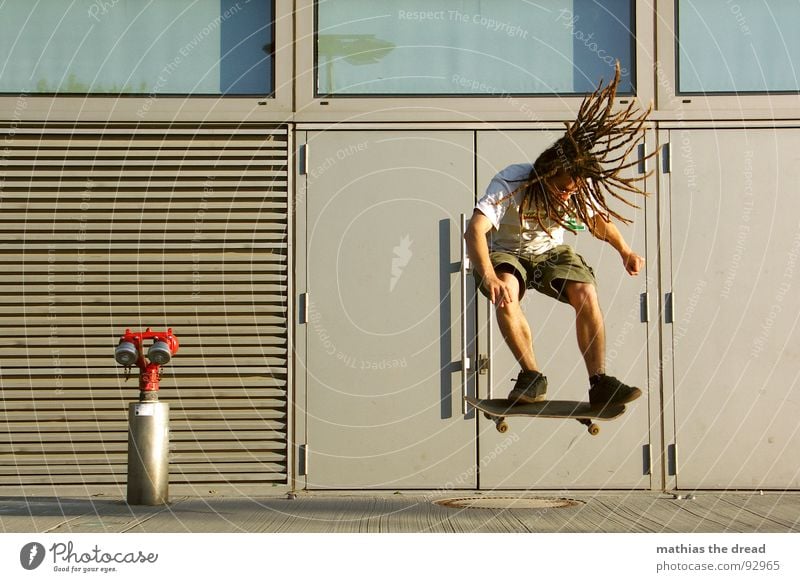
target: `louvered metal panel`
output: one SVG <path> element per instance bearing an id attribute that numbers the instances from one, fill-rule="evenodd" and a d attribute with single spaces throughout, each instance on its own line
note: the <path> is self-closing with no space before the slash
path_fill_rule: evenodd
<path id="1" fill-rule="evenodd" d="M 89 491 L 124 486 L 126 477 L 127 405 L 138 397 L 138 382 L 114 364 L 113 350 L 124 329 L 172 328 L 181 341 L 180 352 L 164 370 L 160 398 L 171 406 L 170 484 L 194 489 L 285 484 L 288 477 L 288 369 L 289 224 L 288 129 L 272 125 L 129 125 L 11 124 L 0 125 L 0 388 L 0 491 L 35 491 L 80 485 Z"/>

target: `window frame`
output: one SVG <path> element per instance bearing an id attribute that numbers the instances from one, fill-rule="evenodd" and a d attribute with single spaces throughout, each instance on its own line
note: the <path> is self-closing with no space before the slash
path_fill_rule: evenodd
<path id="1" fill-rule="evenodd" d="M 438 94 L 418 95 L 316 95 L 316 47 L 317 21 L 316 0 L 296 0 L 297 38 L 305 41 L 298 44 L 297 61 L 297 105 L 296 116 L 299 121 L 320 121 L 334 119 L 365 121 L 393 121 L 413 119 L 417 121 L 495 121 L 513 120 L 534 121 L 550 121 L 573 115 L 585 94 L 539 95 L 506 94 L 502 95 L 442 95 Z M 637 1 L 633 11 L 635 32 L 632 42 L 633 71 L 636 95 L 620 95 L 619 100 L 624 103 L 634 99 L 647 104 L 654 96 L 651 70 L 647 71 L 646 60 L 640 56 L 652 54 L 653 25 L 652 10 Z"/>
<path id="2" fill-rule="evenodd" d="M 225 95 L 157 94 L 154 98 L 147 94 L 62 94 L 0 93 L 0 109 L 8 112 L 10 121 L 19 123 L 30 120 L 105 121 L 161 122 L 168 121 L 260 121 L 285 120 L 292 110 L 293 94 L 292 74 L 294 65 L 293 19 L 292 0 L 273 0 L 274 13 L 273 93 L 269 95 Z M 143 107 L 146 103 L 147 109 L 143 112 Z"/>
<path id="3" fill-rule="evenodd" d="M 721 92 L 706 93 L 702 92 L 684 92 L 678 91 L 680 77 L 679 60 L 678 0 L 656 0 L 657 20 L 656 40 L 658 59 L 655 63 L 656 83 L 658 110 L 666 112 L 681 112 L 692 117 L 707 115 L 713 111 L 715 117 L 722 118 L 761 117 L 784 117 L 787 113 L 796 118 L 800 104 L 800 91 L 757 91 Z"/>

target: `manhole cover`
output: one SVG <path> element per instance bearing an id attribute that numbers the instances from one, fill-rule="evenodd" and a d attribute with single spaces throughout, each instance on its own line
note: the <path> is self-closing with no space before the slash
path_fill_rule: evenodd
<path id="1" fill-rule="evenodd" d="M 433 503 L 447 507 L 458 508 L 493 509 L 548 509 L 574 507 L 583 504 L 583 502 L 568 499 L 501 497 L 466 497 L 462 498 L 457 498 L 438 500 Z"/>

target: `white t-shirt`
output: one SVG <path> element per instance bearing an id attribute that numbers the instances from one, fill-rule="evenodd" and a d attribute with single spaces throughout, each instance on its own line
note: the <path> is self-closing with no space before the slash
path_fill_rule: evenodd
<path id="1" fill-rule="evenodd" d="M 519 210 L 524 192 L 520 187 L 528 179 L 533 167 L 532 163 L 513 164 L 500 172 L 492 179 L 484 195 L 478 202 L 475 208 L 481 211 L 490 221 L 494 227 L 490 237 L 490 250 L 539 255 L 563 244 L 565 229 L 548 217 L 541 220 L 546 230 L 542 230 L 536 217 L 536 209 L 530 207 L 520 224 Z M 508 194 L 520 188 L 512 197 Z M 589 208 L 589 217 L 594 214 Z"/>

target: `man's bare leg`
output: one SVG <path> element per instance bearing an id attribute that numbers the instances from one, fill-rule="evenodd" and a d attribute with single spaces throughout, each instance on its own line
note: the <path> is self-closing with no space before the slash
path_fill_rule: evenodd
<path id="1" fill-rule="evenodd" d="M 563 288 L 570 303 L 576 310 L 576 328 L 579 346 L 583 354 L 590 380 L 589 401 L 593 406 L 603 406 L 609 403 L 624 404 L 641 396 L 642 392 L 639 388 L 629 386 L 610 376 L 605 375 L 605 338 L 604 323 L 594 285 L 574 282 L 567 282 Z"/>
<path id="2" fill-rule="evenodd" d="M 514 274 L 506 272 L 499 272 L 498 277 L 509 285 L 515 300 L 496 309 L 498 324 L 506 343 L 524 371 L 538 371 L 533 348 L 532 333 L 520 305 L 519 281 Z"/>
<path id="3" fill-rule="evenodd" d="M 570 303 L 576 311 L 576 330 L 579 349 L 583 355 L 589 377 L 605 372 L 605 338 L 604 321 L 597 297 L 595 286 L 591 284 L 571 281 L 567 281 L 564 286 L 564 291 Z"/>

